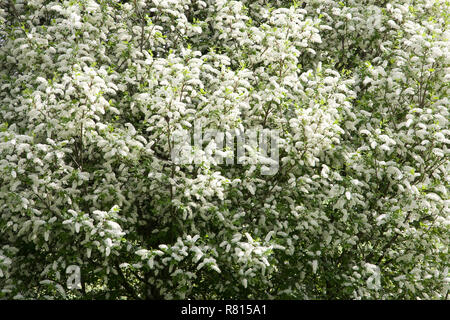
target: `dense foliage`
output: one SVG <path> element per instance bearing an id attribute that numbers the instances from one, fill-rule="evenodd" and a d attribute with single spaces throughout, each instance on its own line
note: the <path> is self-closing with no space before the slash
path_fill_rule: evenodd
<path id="1" fill-rule="evenodd" d="M 191 298 L 340 299 L 448 299 L 449 282 L 449 82 L 449 2 L 433 0 L 340 0 L 280 1 L 176 0 L 130 1 L 108 0 L 1 0 L 0 5 L 0 298 L 165 299 Z M 241 164 L 218 163 L 216 155 L 234 151 L 213 143 L 189 146 L 190 163 L 175 163 L 171 157 L 175 139 L 184 130 L 193 131 L 193 123 L 201 121 L 204 128 L 230 133 L 238 129 L 278 130 L 279 168 L 274 175 L 262 175 L 261 150 L 250 143 Z M 69 268 L 80 267 L 81 285 L 68 289 Z"/>

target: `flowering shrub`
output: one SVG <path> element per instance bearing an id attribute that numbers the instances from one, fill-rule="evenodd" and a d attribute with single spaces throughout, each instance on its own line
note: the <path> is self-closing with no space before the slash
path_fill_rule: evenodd
<path id="1" fill-rule="evenodd" d="M 142 1 L 94 0 L 3 0 L 0 5 L 0 298 L 33 299 L 186 299 L 448 299 L 449 282 L 449 94 L 449 1 L 425 0 L 363 1 L 165 0 Z M 196 122 L 201 122 L 204 130 L 215 130 L 228 135 L 241 130 L 277 131 L 277 171 L 265 176 L 261 159 L 267 156 L 258 145 L 243 141 L 244 155 L 238 160 L 217 162 L 217 155 L 232 155 L 234 148 L 200 139 L 196 146 L 184 137 L 190 161 L 178 162 L 171 157 L 178 137 L 194 136 Z M 80 283 L 68 283 L 69 269 L 80 271 Z"/>

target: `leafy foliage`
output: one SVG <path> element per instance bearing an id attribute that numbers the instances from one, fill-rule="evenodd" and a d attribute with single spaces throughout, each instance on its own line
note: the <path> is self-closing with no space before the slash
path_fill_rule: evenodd
<path id="1" fill-rule="evenodd" d="M 3 0 L 0 5 L 0 299 L 181 299 L 185 298 L 350 299 L 447 299 L 449 284 L 449 97 L 449 2 L 429 0 L 348 1 L 181 0 L 125 1 L 111 0 Z M 251 146 L 242 165 L 217 164 L 214 155 L 226 148 L 191 148 L 193 163 L 182 165 L 171 162 L 172 139 L 199 120 L 206 128 L 228 132 L 239 129 L 279 130 L 280 168 L 274 176 L 263 176 L 258 161 L 261 152 Z M 66 290 L 67 266 L 81 267 L 81 289 Z"/>

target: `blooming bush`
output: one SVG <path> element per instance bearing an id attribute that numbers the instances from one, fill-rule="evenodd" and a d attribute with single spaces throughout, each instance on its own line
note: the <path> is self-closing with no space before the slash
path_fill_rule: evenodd
<path id="1" fill-rule="evenodd" d="M 449 96 L 449 1 L 426 0 L 362 1 L 169 0 L 135 1 L 103 0 L 3 0 L 0 5 L 0 298 L 33 299 L 367 299 L 448 299 L 449 282 Z M 218 163 L 217 155 L 232 155 L 234 148 L 200 139 L 196 146 L 185 140 L 189 161 L 175 162 L 172 156 L 177 138 L 188 132 L 194 136 L 194 123 L 202 123 L 204 130 L 217 130 L 227 135 L 241 130 L 277 131 L 278 170 L 270 175 L 264 174 L 261 159 L 266 157 L 263 149 L 245 139 L 243 158 Z M 80 272 L 80 282 L 68 287 L 69 268 Z"/>

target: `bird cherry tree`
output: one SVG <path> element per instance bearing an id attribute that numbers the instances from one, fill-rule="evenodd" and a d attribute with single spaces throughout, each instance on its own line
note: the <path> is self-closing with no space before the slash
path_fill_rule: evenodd
<path id="1" fill-rule="evenodd" d="M 448 299 L 449 282 L 449 86 L 449 2 L 441 0 L 344 0 L 275 1 L 257 0 L 123 0 L 3 0 L 0 5 L 0 299 L 438 299 Z M 205 137 L 207 129 L 237 139 L 237 132 L 278 133 L 269 146 L 278 153 L 275 173 L 264 174 L 269 154 L 251 139 L 241 139 L 242 157 L 236 158 L 236 148 Z M 171 156 L 183 142 L 183 162 Z"/>

